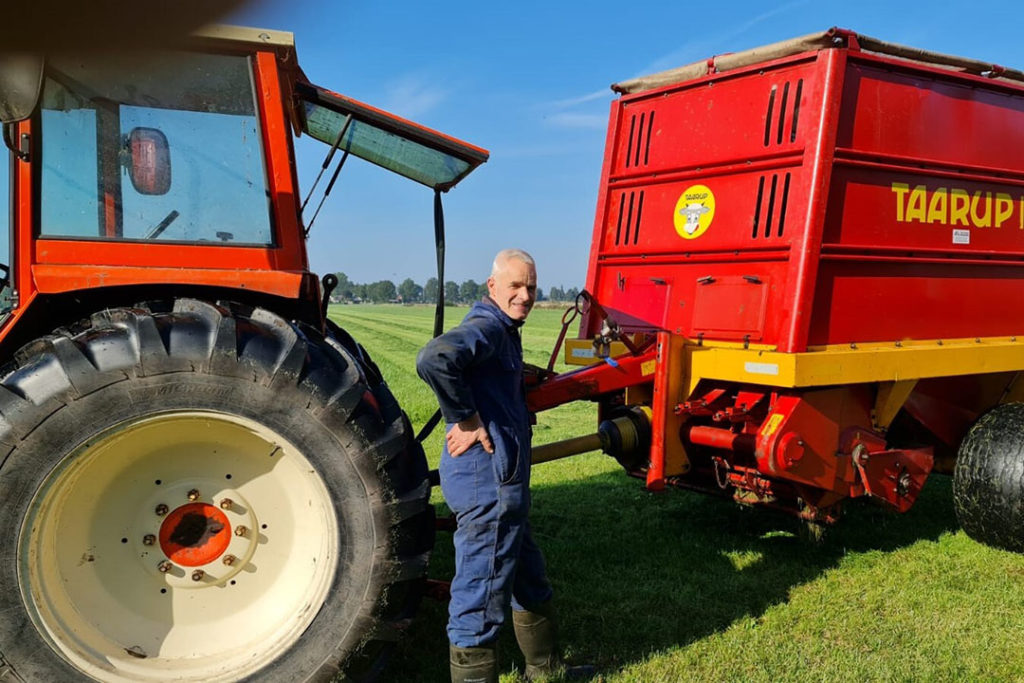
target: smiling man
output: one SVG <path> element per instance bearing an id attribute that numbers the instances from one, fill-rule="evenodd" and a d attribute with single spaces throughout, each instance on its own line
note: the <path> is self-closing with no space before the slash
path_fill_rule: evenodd
<path id="1" fill-rule="evenodd" d="M 533 258 L 521 249 L 506 249 L 497 254 L 487 283 L 489 296 L 474 304 L 460 325 L 429 342 L 417 356 L 418 375 L 435 391 L 447 426 L 440 466 L 441 486 L 447 503 L 456 515 L 458 525 L 454 537 L 457 572 L 452 582 L 448 629 L 452 682 L 497 681 L 497 640 L 505 610 L 511 601 L 515 633 L 526 660 L 527 678 L 551 674 L 561 667 L 555 645 L 555 629 L 550 607 L 552 590 L 546 576 L 542 554 L 532 539 L 528 522 L 531 426 L 525 400 L 520 329 L 535 304 L 537 275 Z"/>

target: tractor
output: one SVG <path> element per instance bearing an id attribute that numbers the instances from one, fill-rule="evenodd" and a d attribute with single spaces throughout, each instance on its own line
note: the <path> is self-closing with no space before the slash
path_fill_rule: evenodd
<path id="1" fill-rule="evenodd" d="M 310 83 L 299 66 L 291 33 L 214 25 L 183 40 L 133 53 L 4 54 L 0 62 L 0 115 L 9 158 L 10 225 L 0 298 L 0 614 L 0 676 L 17 681 L 87 680 L 118 681 L 331 680 L 342 670 L 354 679 L 374 675 L 420 598 L 434 532 L 427 464 L 405 415 L 363 347 L 325 316 L 333 275 L 321 282 L 310 271 L 305 240 L 308 232 L 296 176 L 292 136 L 307 135 L 326 144 L 325 170 L 337 158 L 328 191 L 347 157 L 356 156 L 435 190 L 435 228 L 443 227 L 439 197 L 487 159 L 486 151 Z"/>

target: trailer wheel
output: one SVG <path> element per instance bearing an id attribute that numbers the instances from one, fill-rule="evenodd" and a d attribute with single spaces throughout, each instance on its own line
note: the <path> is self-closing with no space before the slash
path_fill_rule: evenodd
<path id="1" fill-rule="evenodd" d="M 1012 403 L 998 406 L 982 416 L 971 429 L 961 444 L 954 472 L 953 491 L 955 509 L 960 524 L 969 536 L 986 544 L 1013 551 L 1024 552 L 1024 403 Z"/>
<path id="2" fill-rule="evenodd" d="M 331 680 L 341 669 L 356 679 L 376 673 L 381 657 L 414 610 L 434 535 L 426 463 L 406 419 L 384 383 L 370 388 L 356 360 L 336 340 L 262 310 L 182 299 L 169 304 L 110 310 L 27 345 L 0 377 L 0 662 L 26 681 L 94 679 L 112 681 Z"/>

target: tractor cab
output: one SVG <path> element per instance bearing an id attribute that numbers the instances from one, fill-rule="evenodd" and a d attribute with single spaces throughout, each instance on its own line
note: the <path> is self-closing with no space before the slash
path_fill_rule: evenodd
<path id="1" fill-rule="evenodd" d="M 327 144 L 322 175 L 335 160 L 334 178 L 350 154 L 439 191 L 447 191 L 488 158 L 484 150 L 309 83 L 298 65 L 291 33 L 232 27 L 211 27 L 180 45 L 129 56 L 120 53 L 58 54 L 44 58 L 5 57 L 0 65 L 0 105 L 5 143 L 10 151 L 10 235 L 0 241 L 0 257 L 6 269 L 0 308 L 7 321 L 0 330 L 0 345 L 8 335 L 13 321 L 31 309 L 38 298 L 49 299 L 49 306 L 67 307 L 66 296 L 116 288 L 130 300 L 158 293 L 177 295 L 210 286 L 277 309 L 297 300 L 310 304 L 300 317 L 314 316 L 320 287 L 308 267 L 305 239 L 316 200 L 304 214 L 294 170 L 292 135 L 308 135 Z"/>

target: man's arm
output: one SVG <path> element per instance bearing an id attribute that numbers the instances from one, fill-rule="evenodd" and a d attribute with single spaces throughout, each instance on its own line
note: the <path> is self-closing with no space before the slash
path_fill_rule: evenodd
<path id="1" fill-rule="evenodd" d="M 488 453 L 493 453 L 493 445 L 477 410 L 470 386 L 465 378 L 465 371 L 492 356 L 495 350 L 495 343 L 488 339 L 484 329 L 480 326 L 471 323 L 461 325 L 429 342 L 417 355 L 417 373 L 434 391 L 446 422 L 455 423 L 446 436 L 446 443 L 449 454 L 456 458 L 479 441 Z"/>

